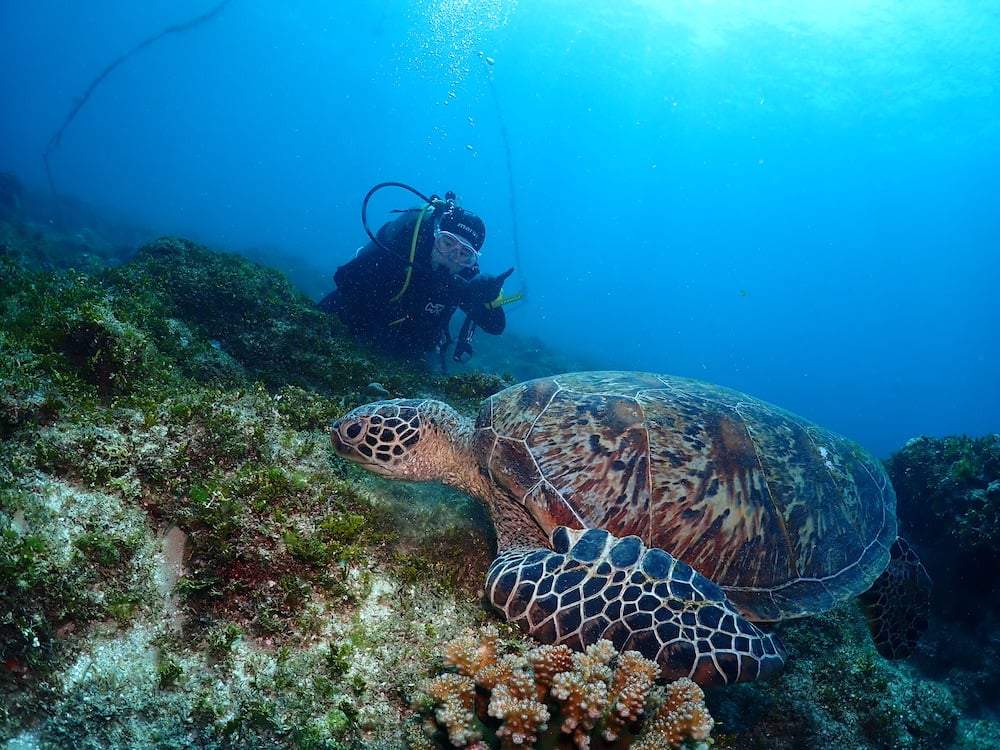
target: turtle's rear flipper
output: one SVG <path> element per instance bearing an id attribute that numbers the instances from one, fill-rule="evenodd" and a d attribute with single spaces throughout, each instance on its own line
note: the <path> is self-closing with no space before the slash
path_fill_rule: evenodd
<path id="1" fill-rule="evenodd" d="M 637 536 L 618 538 L 602 529 L 578 530 L 557 527 L 552 536 L 553 550 L 522 547 L 503 549 L 491 566 L 487 578 L 487 595 L 494 606 L 525 632 L 544 643 L 565 644 L 579 651 L 603 638 L 611 641 L 619 651 L 635 650 L 659 664 L 663 678 L 690 677 L 701 685 L 713 686 L 768 677 L 782 670 L 786 654 L 779 640 L 740 617 L 717 585 L 661 549 L 647 549 Z"/>
<path id="2" fill-rule="evenodd" d="M 905 540 L 899 536 L 891 547 L 891 558 L 888 566 L 868 591 L 864 592 L 860 597 L 865 609 L 871 634 L 877 650 L 883 657 L 894 660 L 906 658 L 912 654 L 920 638 L 927 629 L 930 606 L 931 580 L 916 554 Z"/>

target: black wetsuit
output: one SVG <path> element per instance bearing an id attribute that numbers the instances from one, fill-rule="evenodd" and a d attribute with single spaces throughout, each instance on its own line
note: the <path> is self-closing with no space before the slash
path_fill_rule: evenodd
<path id="1" fill-rule="evenodd" d="M 334 276 L 337 288 L 317 304 L 321 310 L 338 315 L 353 335 L 387 353 L 408 358 L 417 358 L 437 348 L 445 336 L 452 315 L 459 307 L 486 333 L 497 335 L 503 332 L 506 322 L 502 308 L 491 309 L 481 303 L 468 300 L 468 281 L 477 276 L 479 267 L 464 269 L 454 276 L 443 269 L 435 270 L 430 263 L 434 239 L 433 218 L 428 212 L 421 223 L 411 272 L 407 280 L 407 270 L 414 230 L 420 211 L 414 210 L 381 227 L 377 234 L 378 240 L 391 249 L 391 253 L 371 241 L 361 248 L 354 259 L 339 267 Z"/>

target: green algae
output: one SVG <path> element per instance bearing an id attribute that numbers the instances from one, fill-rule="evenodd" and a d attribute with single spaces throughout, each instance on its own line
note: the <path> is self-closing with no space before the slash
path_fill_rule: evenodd
<path id="1" fill-rule="evenodd" d="M 234 255 L 215 253 L 194 243 L 174 238 L 164 238 L 141 248 L 131 262 L 108 272 L 106 281 L 152 333 L 161 349 L 188 363 L 187 372 L 203 377 L 212 370 L 198 372 L 194 366 L 204 367 L 205 343 L 211 350 L 224 352 L 244 369 L 248 382 L 258 381 L 270 388 L 297 386 L 327 393 L 336 393 L 353 388 L 360 390 L 373 379 L 370 362 L 358 354 L 343 336 L 343 329 L 333 317 L 319 312 L 283 275 Z M 180 335 L 167 321 L 182 321 L 191 335 Z M 394 385 L 401 387 L 406 381 L 405 374 L 389 375 Z M 195 351 L 183 351 L 194 345 Z"/>
<path id="2" fill-rule="evenodd" d="M 32 725 L 43 742 L 55 745 L 79 737 L 78 746 L 123 746 L 155 740 L 157 745 L 354 747 L 363 733 L 396 732 L 357 704 L 386 679 L 368 653 L 386 649 L 370 616 L 372 593 L 397 590 L 378 568 L 392 560 L 419 557 L 422 529 L 415 529 L 402 553 L 390 501 L 380 505 L 378 493 L 360 493 L 347 467 L 330 465 L 326 424 L 349 408 L 376 376 L 396 389 L 416 388 L 420 376 L 389 372 L 352 350 L 326 316 L 320 316 L 276 275 L 232 256 L 223 261 L 189 243 L 167 241 L 103 278 L 79 273 L 31 274 L 19 271 L 4 276 L 1 427 L 4 434 L 1 570 L 4 600 L 14 604 L 2 621 L 4 707 L 0 738 Z M 169 589 L 158 595 L 152 582 L 161 532 L 172 527 L 183 529 L 183 569 Z M 238 290 L 221 319 L 207 290 Z M 249 665 L 254 677 L 220 681 L 217 670 Z M 210 367 L 205 356 L 227 347 L 232 366 Z M 324 656 L 315 670 L 302 649 L 314 639 Z M 252 298 L 261 304 L 231 326 L 222 324 Z M 411 659 L 396 673 L 414 680 L 427 669 Z M 302 673 L 318 674 L 308 689 L 299 689 Z M 88 666 L 73 665 L 74 653 L 88 654 Z M 264 352 L 287 369 L 272 373 Z M 142 724 L 136 709 L 161 718 Z M 385 611 L 378 620 L 400 627 Z M 420 598 L 412 589 L 399 598 Z M 411 614 L 426 605 L 413 601 Z"/>
<path id="3" fill-rule="evenodd" d="M 490 617 L 479 598 L 494 542 L 481 506 L 455 492 L 379 480 L 330 457 L 328 423 L 370 397 L 373 381 L 395 395 L 444 397 L 472 415 L 481 399 L 509 382 L 508 376 L 462 374 L 445 377 L 388 362 L 354 346 L 279 274 L 232 255 L 219 254 L 182 240 L 165 238 L 143 247 L 133 260 L 115 269 L 36 273 L 0 256 L 0 435 L 0 592 L 10 605 L 0 620 L 2 647 L 0 741 L 27 732 L 47 747 L 212 747 L 400 748 L 413 685 L 440 666 L 440 644 Z M 776 682 L 712 691 L 713 711 L 725 720 L 716 747 L 750 747 L 762 736 L 769 747 L 944 747 L 956 740 L 956 693 L 908 665 L 888 665 L 872 653 L 857 610 L 846 609 L 781 628 L 793 656 L 785 675 Z M 976 465 L 958 465 L 952 480 L 979 476 Z M 179 564 L 172 574 L 165 560 L 172 554 Z"/>

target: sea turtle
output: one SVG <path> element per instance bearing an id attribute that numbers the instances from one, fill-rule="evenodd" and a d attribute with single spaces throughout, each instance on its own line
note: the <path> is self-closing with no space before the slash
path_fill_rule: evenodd
<path id="1" fill-rule="evenodd" d="M 388 478 L 415 481 L 440 481 L 485 501 L 494 523 L 499 551 L 487 574 L 486 595 L 494 607 L 536 639 L 581 649 L 603 637 L 657 661 L 665 678 L 689 677 L 706 686 L 770 677 L 782 668 L 786 654 L 778 638 L 752 624 L 800 617 L 827 610 L 848 597 L 862 594 L 878 651 L 890 659 L 908 656 L 927 625 L 930 580 L 913 551 L 897 534 L 895 494 L 880 462 L 856 444 L 773 405 L 723 387 L 674 376 L 614 371 L 573 373 L 526 381 L 485 399 L 475 423 L 440 401 L 395 399 L 361 406 L 332 424 L 334 452 Z"/>

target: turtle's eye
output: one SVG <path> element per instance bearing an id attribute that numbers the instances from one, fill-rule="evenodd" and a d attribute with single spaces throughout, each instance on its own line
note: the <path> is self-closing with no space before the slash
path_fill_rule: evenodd
<path id="1" fill-rule="evenodd" d="M 363 431 L 361 423 L 357 421 L 355 421 L 346 426 L 342 431 L 345 437 L 351 440 L 356 440 Z"/>

